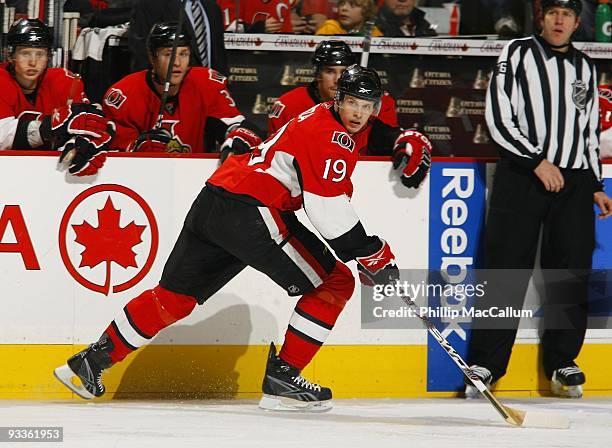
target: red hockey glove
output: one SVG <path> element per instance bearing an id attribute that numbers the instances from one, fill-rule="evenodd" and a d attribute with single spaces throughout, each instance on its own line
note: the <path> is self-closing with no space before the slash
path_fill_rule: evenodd
<path id="1" fill-rule="evenodd" d="M 74 136 L 78 135 L 90 137 L 98 139 L 105 137 L 104 134 L 107 130 L 109 121 L 104 115 L 103 112 L 93 105 L 85 103 L 76 103 L 74 104 L 65 106 L 55 110 L 51 115 L 45 116 L 42 120 L 40 128 L 40 134 L 43 141 L 56 146 L 61 146 Z"/>
<path id="2" fill-rule="evenodd" d="M 88 137 L 76 136 L 71 139 L 61 148 L 62 152 L 60 159 L 60 163 L 66 160 L 69 162 L 69 173 L 79 177 L 93 175 L 97 173 L 100 168 L 104 165 L 106 159 L 107 145 L 96 146 Z"/>
<path id="3" fill-rule="evenodd" d="M 223 143 L 220 148 L 221 156 L 220 156 L 222 164 L 230 155 L 237 154 L 235 155 L 244 154 L 250 152 L 252 147 L 258 146 L 263 140 L 253 131 L 244 127 L 236 127 L 228 133 L 226 140 Z"/>
<path id="4" fill-rule="evenodd" d="M 425 178 L 430 168 L 432 145 L 428 138 L 418 131 L 410 130 L 402 132 L 398 137 L 395 142 L 393 153 L 393 168 L 402 170 L 401 180 L 404 185 L 409 188 L 418 188 L 421 183 Z"/>
<path id="5" fill-rule="evenodd" d="M 141 152 L 167 152 L 169 143 L 174 139 L 172 135 L 167 129 L 151 129 L 140 134 L 138 138 L 128 147 L 128 151 Z"/>
<path id="6" fill-rule="evenodd" d="M 360 257 L 356 258 L 361 283 L 367 286 L 393 284 L 400 279 L 399 270 L 395 262 L 394 256 L 388 244 L 384 240 L 380 239 L 382 246 L 379 250 L 368 256 Z"/>

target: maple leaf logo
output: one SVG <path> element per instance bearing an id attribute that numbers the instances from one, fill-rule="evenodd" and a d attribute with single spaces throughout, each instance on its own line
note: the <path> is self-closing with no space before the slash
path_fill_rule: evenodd
<path id="1" fill-rule="evenodd" d="M 142 234 L 146 227 L 145 225 L 138 225 L 133 222 L 122 228 L 120 226 L 121 211 L 115 208 L 109 195 L 103 208 L 98 210 L 98 227 L 94 227 L 85 220 L 79 225 L 72 225 L 77 236 L 75 241 L 86 248 L 81 254 L 82 259 L 79 267 L 87 267 L 94 268 L 100 264 L 106 262 L 106 274 L 104 288 L 104 294 L 108 295 L 111 283 L 111 262 L 114 262 L 126 269 L 130 267 L 138 267 L 136 263 L 136 254 L 132 248 L 142 242 Z"/>

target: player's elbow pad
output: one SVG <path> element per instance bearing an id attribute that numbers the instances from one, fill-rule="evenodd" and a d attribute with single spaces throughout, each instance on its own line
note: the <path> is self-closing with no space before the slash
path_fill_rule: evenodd
<path id="1" fill-rule="evenodd" d="M 346 262 L 361 256 L 366 256 L 371 254 L 380 248 L 381 244 L 380 239 L 375 236 L 368 236 L 360 221 L 351 230 L 336 238 L 327 241 L 341 261 Z"/>

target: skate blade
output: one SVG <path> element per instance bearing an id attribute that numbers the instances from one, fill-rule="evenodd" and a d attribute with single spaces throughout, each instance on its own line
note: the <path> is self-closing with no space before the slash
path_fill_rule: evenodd
<path id="1" fill-rule="evenodd" d="M 551 392 L 555 395 L 559 397 L 566 398 L 581 398 L 583 394 L 583 390 L 581 385 L 571 386 L 566 386 L 557 381 L 553 381 L 551 384 Z"/>
<path id="2" fill-rule="evenodd" d="M 306 402 L 285 397 L 272 396 L 264 394 L 259 403 L 259 407 L 262 409 L 272 411 L 308 412 L 326 412 L 331 410 L 333 406 L 332 400 L 311 402 Z"/>
<path id="3" fill-rule="evenodd" d="M 75 379 L 80 383 L 77 374 L 76 376 L 67 364 L 63 366 L 59 367 L 54 370 L 54 376 L 63 384 L 75 393 L 82 398 L 88 400 L 96 397 L 83 387 L 82 384 L 76 384 L 72 381 Z"/>

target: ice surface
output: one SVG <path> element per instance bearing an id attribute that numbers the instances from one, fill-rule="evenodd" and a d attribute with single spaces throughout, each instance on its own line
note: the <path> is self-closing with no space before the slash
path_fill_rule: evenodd
<path id="1" fill-rule="evenodd" d="M 612 438 L 612 399 L 589 398 L 580 400 L 534 399 L 502 399 L 503 403 L 518 409 L 558 413 L 570 417 L 572 427 L 568 430 L 512 428 L 502 420 L 487 402 L 481 400 L 441 399 L 368 399 L 336 400 L 333 411 L 321 414 L 294 414 L 267 412 L 258 409 L 256 400 L 162 402 L 152 401 L 60 402 L 0 401 L 0 426 L 64 426 L 64 442 L 32 445 L 38 447 L 111 448 L 115 447 L 178 448 L 266 447 L 367 448 L 471 447 L 517 448 L 538 447 L 608 447 Z M 0 447 L 26 448 L 30 443 L 1 443 Z"/>

